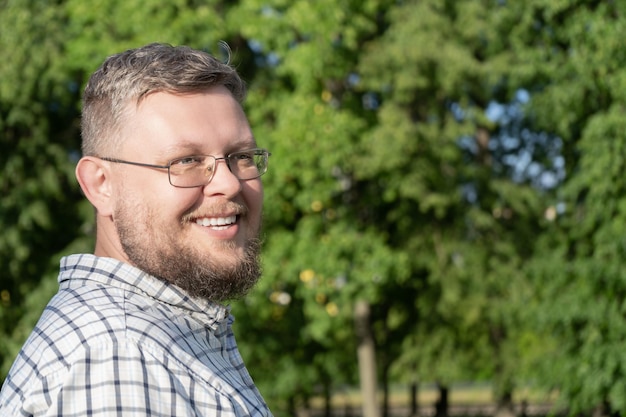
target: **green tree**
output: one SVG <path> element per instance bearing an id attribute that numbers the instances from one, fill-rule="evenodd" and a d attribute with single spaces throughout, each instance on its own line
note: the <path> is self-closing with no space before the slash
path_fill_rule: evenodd
<path id="1" fill-rule="evenodd" d="M 0 238 L 0 359 L 2 374 L 6 373 L 19 346 L 28 333 L 54 288 L 53 268 L 58 268 L 59 253 L 76 238 L 84 217 L 84 206 L 77 203 L 80 199 L 73 177 L 73 166 L 77 153 L 77 117 L 79 93 L 76 81 L 65 71 L 63 57 L 62 11 L 39 2 L 12 2 L 2 1 L 0 9 L 0 47 L 5 54 L 0 65 L 0 162 L 3 168 L 0 177 L 2 200 L 0 207 L 0 227 L 3 231 Z"/>
<path id="2" fill-rule="evenodd" d="M 332 3 L 241 2 L 249 16 L 266 24 L 245 26 L 244 37 L 257 41 L 260 53 L 276 76 L 252 87 L 251 117 L 271 141 L 276 164 L 268 178 L 267 246 L 265 254 L 267 279 L 259 296 L 281 293 L 291 302 L 279 307 L 283 322 L 296 317 L 297 326 L 280 326 L 289 333 L 296 327 L 305 346 L 314 341 L 322 358 L 343 358 L 342 363 L 353 361 L 347 343 L 354 336 L 350 326 L 353 302 L 362 297 L 372 305 L 384 386 L 394 363 L 406 381 L 414 378 L 413 373 L 448 384 L 460 378 L 498 377 L 498 397 L 505 401 L 511 393 L 518 368 L 518 346 L 525 333 L 516 313 L 529 289 L 521 265 L 533 255 L 534 234 L 542 228 L 541 196 L 528 179 L 520 184 L 513 182 L 509 171 L 495 167 L 496 157 L 487 146 L 500 132 L 498 125 L 485 114 L 492 100 L 512 101 L 517 89 L 504 81 L 514 56 L 500 40 L 510 29 L 498 13 L 489 13 L 488 2 L 405 2 L 402 6 L 384 2 L 346 2 Z M 333 362 L 334 383 L 350 381 Z M 295 367 L 285 381 L 298 380 Z M 278 352 L 263 352 L 264 356 L 282 356 Z M 298 385 L 286 382 L 284 389 L 290 390 Z"/>
<path id="3" fill-rule="evenodd" d="M 626 336 L 624 314 L 626 276 L 621 266 L 624 256 L 624 149 L 625 61 L 620 41 L 625 33 L 626 6 L 622 2 L 572 1 L 555 3 L 529 2 L 513 32 L 526 33 L 533 27 L 534 39 L 523 58 L 539 63 L 533 68 L 525 63 L 514 73 L 528 85 L 535 86 L 530 113 L 538 126 L 556 133 L 563 139 L 569 177 L 554 204 L 563 209 L 553 226 L 538 244 L 540 255 L 533 262 L 532 274 L 540 301 L 533 314 L 545 336 L 551 340 L 550 347 L 539 359 L 541 373 L 536 379 L 560 390 L 563 405 L 573 413 L 595 410 L 603 413 L 626 412 L 625 368 L 621 346 Z"/>
<path id="4" fill-rule="evenodd" d="M 384 283 L 396 278 L 400 283 L 408 275 L 406 254 L 393 252 L 373 225 L 366 223 L 364 216 L 373 216 L 365 208 L 367 201 L 360 195 L 352 174 L 358 158 L 360 136 L 371 118 L 361 106 L 362 95 L 352 83 L 350 75 L 355 73 L 359 52 L 365 41 L 375 35 L 379 29 L 378 15 L 386 5 L 382 2 L 255 2 L 243 2 L 236 14 L 240 19 L 258 23 L 243 26 L 242 35 L 257 42 L 261 62 L 266 62 L 271 76 L 255 78 L 248 101 L 249 113 L 258 137 L 268 138 L 274 164 L 266 177 L 266 209 L 265 222 L 268 233 L 264 255 L 265 277 L 258 290 L 243 303 L 250 310 L 244 324 L 252 328 L 243 334 L 260 333 L 268 342 L 249 345 L 243 343 L 244 355 L 253 358 L 251 368 L 266 395 L 289 399 L 292 405 L 306 406 L 307 399 L 314 394 L 325 394 L 343 384 L 355 384 L 355 366 L 356 350 L 353 327 L 353 312 L 355 300 L 362 297 L 371 303 L 382 302 Z M 276 300 L 273 332 L 267 329 L 267 322 L 258 319 L 259 306 L 269 298 Z M 264 372 L 272 373 L 272 378 L 263 379 Z M 280 340 L 285 346 L 277 345 L 269 340 Z"/>
<path id="5" fill-rule="evenodd" d="M 508 407 L 519 370 L 519 341 L 527 330 L 517 315 L 528 291 L 528 281 L 522 267 L 533 255 L 533 235 L 541 231 L 542 197 L 527 179 L 516 182 L 495 150 L 507 136 L 496 120 L 490 119 L 487 110 L 496 101 L 507 104 L 513 101 L 518 86 L 508 83 L 507 74 L 515 59 L 500 40 L 509 30 L 499 16 L 509 6 L 473 1 L 410 1 L 389 11 L 389 28 L 364 52 L 360 67 L 366 89 L 376 92 L 382 104 L 377 112 L 378 122 L 366 136 L 367 159 L 357 167 L 383 198 L 378 213 L 385 213 L 384 230 L 394 230 L 390 245 L 411 255 L 414 279 L 420 282 L 417 300 L 407 300 L 407 312 L 413 304 L 419 317 L 413 330 L 407 334 L 396 367 L 408 382 L 415 368 L 419 376 L 447 385 L 456 380 L 486 377 L 494 379 L 496 399 Z"/>
<path id="6" fill-rule="evenodd" d="M 356 343 L 352 316 L 357 300 L 370 304 L 382 388 L 387 389 L 390 381 L 437 380 L 443 387 L 461 379 L 493 379 L 498 401 L 507 407 L 516 385 L 532 378 L 560 391 L 562 400 L 573 412 L 602 407 L 609 411 L 626 411 L 620 346 L 623 340 L 624 276 L 618 264 L 624 251 L 623 199 L 624 59 L 619 43 L 624 34 L 626 5 L 610 1 L 575 0 L 510 2 L 497 0 L 324 0 L 308 2 L 281 0 L 200 1 L 112 0 L 108 2 L 0 0 L 0 49 L 10 57 L 0 61 L 0 185 L 3 194 L 0 215 L 0 355 L 3 375 L 50 295 L 55 291 L 59 256 L 70 252 L 91 250 L 92 210 L 81 196 L 73 178 L 73 166 L 79 154 L 78 114 L 82 87 L 87 77 L 109 53 L 155 41 L 184 44 L 222 54 L 217 42 L 224 40 L 234 49 L 232 59 L 251 87 L 246 109 L 260 144 L 272 150 L 270 171 L 264 178 L 266 189 L 264 279 L 249 297 L 233 305 L 242 352 L 276 415 L 291 415 L 314 395 L 327 396 L 345 384 L 356 385 Z"/>

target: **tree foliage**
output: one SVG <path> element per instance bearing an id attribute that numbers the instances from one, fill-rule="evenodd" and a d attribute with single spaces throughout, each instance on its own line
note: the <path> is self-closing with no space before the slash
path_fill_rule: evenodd
<path id="1" fill-rule="evenodd" d="M 251 87 L 246 108 L 259 143 L 272 151 L 270 170 L 266 176 L 264 279 L 247 298 L 234 304 L 240 346 L 252 373 L 277 415 L 306 405 L 312 395 L 326 395 L 345 384 L 356 385 L 356 343 L 352 322 L 355 303 L 360 300 L 370 303 L 382 383 L 427 380 L 445 385 L 461 380 L 492 379 L 497 399 L 505 406 L 518 385 L 534 381 L 559 390 L 563 402 L 573 413 L 598 407 L 626 413 L 623 359 L 625 280 L 619 264 L 624 252 L 624 128 L 625 54 L 620 46 L 626 26 L 626 6 L 616 1 L 569 0 L 516 2 L 500 0 L 326 0 L 303 2 L 285 0 L 193 1 L 65 1 L 0 0 L 0 48 L 7 57 L 0 61 L 0 147 L 2 204 L 0 210 L 0 357 L 3 375 L 54 288 L 59 256 L 73 251 L 91 251 L 93 214 L 73 180 L 73 167 L 78 157 L 80 93 L 88 75 L 111 53 L 154 41 L 191 45 L 227 57 L 217 44 L 224 39 L 234 51 L 231 58 Z"/>

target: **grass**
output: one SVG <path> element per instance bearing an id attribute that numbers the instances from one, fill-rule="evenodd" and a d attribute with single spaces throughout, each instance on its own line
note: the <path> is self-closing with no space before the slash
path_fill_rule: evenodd
<path id="1" fill-rule="evenodd" d="M 486 383 L 469 383 L 453 385 L 449 391 L 449 406 L 457 406 L 489 405 L 494 403 L 491 385 Z M 556 395 L 535 390 L 530 387 L 519 389 L 514 393 L 514 403 L 525 401 L 530 404 L 540 404 L 553 403 Z M 342 408 L 348 406 L 359 407 L 361 403 L 360 391 L 356 388 L 347 388 L 334 394 L 332 398 L 332 407 Z M 433 405 L 439 397 L 439 392 L 434 384 L 425 384 L 419 387 L 418 396 L 418 402 L 420 406 Z M 410 405 L 410 396 L 408 387 L 396 386 L 391 389 L 390 404 L 395 407 L 402 407 Z M 317 408 L 323 406 L 323 398 L 318 397 L 311 400 L 311 406 Z M 382 399 L 382 393 L 378 396 Z"/>

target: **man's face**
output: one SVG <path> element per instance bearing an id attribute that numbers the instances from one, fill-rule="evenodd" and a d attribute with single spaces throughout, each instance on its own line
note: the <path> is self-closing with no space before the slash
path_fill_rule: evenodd
<path id="1" fill-rule="evenodd" d="M 166 170 L 116 164 L 117 189 L 113 219 L 121 245 L 129 263 L 155 276 L 180 286 L 192 295 L 219 301 L 240 297 L 256 282 L 260 274 L 258 258 L 263 191 L 260 179 L 240 181 L 229 170 L 224 161 L 219 160 L 213 178 L 208 185 L 192 188 L 177 188 L 170 185 Z M 195 155 L 212 155 L 219 158 L 234 152 L 257 147 L 242 108 L 224 87 L 215 87 L 202 94 L 178 95 L 158 93 L 147 96 L 136 109 L 132 109 L 126 123 L 124 144 L 120 154 L 113 157 L 143 163 L 165 165 L 172 159 Z"/>

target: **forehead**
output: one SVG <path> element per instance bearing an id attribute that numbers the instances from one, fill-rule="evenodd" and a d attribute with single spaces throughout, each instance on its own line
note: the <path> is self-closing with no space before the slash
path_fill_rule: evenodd
<path id="1" fill-rule="evenodd" d="M 256 145 L 247 119 L 239 103 L 225 87 L 219 86 L 200 93 L 182 95 L 160 92 L 145 97 L 135 108 L 131 109 L 126 125 L 128 134 L 127 147 L 130 151 L 143 152 L 152 151 L 162 155 L 179 156 L 183 153 L 203 153 L 226 152 Z"/>

